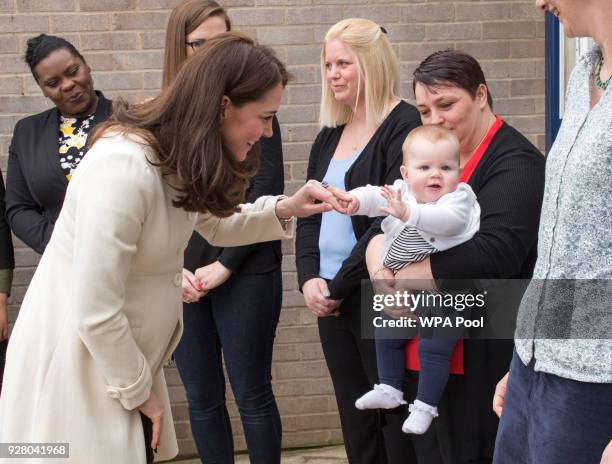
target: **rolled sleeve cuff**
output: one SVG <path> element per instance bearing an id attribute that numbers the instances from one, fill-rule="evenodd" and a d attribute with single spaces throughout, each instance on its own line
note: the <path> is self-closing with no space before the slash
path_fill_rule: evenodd
<path id="1" fill-rule="evenodd" d="M 106 391 L 111 398 L 119 400 L 125 409 L 132 410 L 136 408 L 146 401 L 149 397 L 152 386 L 152 377 L 150 368 L 143 356 L 143 368 L 137 380 L 130 385 L 125 387 L 109 386 L 106 387 Z"/>
<path id="2" fill-rule="evenodd" d="M 0 293 L 3 293 L 7 295 L 10 295 L 13 276 L 13 269 L 0 269 Z"/>

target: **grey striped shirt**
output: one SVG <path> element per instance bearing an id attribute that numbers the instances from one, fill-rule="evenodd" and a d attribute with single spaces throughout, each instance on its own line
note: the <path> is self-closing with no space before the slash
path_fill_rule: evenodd
<path id="1" fill-rule="evenodd" d="M 408 264 L 421 261 L 431 254 L 439 251 L 429 243 L 421 236 L 416 228 L 412 226 L 406 226 L 400 233 L 392 243 L 388 252 L 384 259 L 384 266 L 394 271 L 398 271 Z"/>

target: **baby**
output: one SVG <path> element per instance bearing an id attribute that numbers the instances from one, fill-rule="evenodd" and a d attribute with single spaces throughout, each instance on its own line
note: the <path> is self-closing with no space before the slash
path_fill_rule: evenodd
<path id="1" fill-rule="evenodd" d="M 405 266 L 422 260 L 431 254 L 456 246 L 472 238 L 480 226 L 480 207 L 470 186 L 459 182 L 460 174 L 459 143 L 455 135 L 449 130 L 439 126 L 425 125 L 412 130 L 403 144 L 403 164 L 400 169 L 402 177 L 391 186 L 380 187 L 368 185 L 348 192 L 345 203 L 348 214 L 374 216 L 387 215 L 382 224 L 383 235 L 375 238 L 369 243 L 380 250 L 381 262 L 377 269 L 370 269 L 372 277 L 385 268 L 396 272 Z M 416 401 L 409 406 L 410 414 L 401 428 L 406 433 L 423 434 L 437 415 L 437 406 L 449 376 L 449 359 L 456 342 L 455 338 L 421 338 L 419 342 L 419 361 L 421 369 Z M 356 401 L 357 409 L 394 408 L 405 403 L 402 391 L 405 361 L 404 348 L 406 339 L 383 339 L 377 332 L 376 343 L 379 384 Z"/>

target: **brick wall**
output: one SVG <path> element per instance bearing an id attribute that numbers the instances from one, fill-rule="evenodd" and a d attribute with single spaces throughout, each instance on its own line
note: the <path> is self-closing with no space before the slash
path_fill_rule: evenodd
<path id="1" fill-rule="evenodd" d="M 329 26 L 342 18 L 359 16 L 375 20 L 386 27 L 400 59 L 404 96 L 412 100 L 410 77 L 414 66 L 429 53 L 442 48 L 460 48 L 476 56 L 483 65 L 495 102 L 495 111 L 542 148 L 544 144 L 544 24 L 532 1 L 364 0 L 220 0 L 229 9 L 235 28 L 254 35 L 263 43 L 273 46 L 295 77 L 285 93 L 279 117 L 283 131 L 287 192 L 293 192 L 304 180 L 310 145 L 316 133 L 320 82 L 318 63 L 321 41 Z M 27 114 L 44 110 L 48 105 L 23 63 L 22 56 L 27 38 L 41 32 L 50 32 L 71 40 L 83 53 L 93 70 L 96 86 L 112 97 L 121 96 L 138 99 L 154 95 L 160 84 L 164 30 L 169 12 L 178 0 L 0 0 L 0 166 L 5 170 L 11 133 L 16 120 Z M 337 442 L 341 439 L 333 392 L 319 344 L 315 318 L 303 308 L 303 299 L 297 289 L 293 243 L 287 242 L 284 246 L 284 302 L 275 348 L 273 369 L 274 387 L 283 419 L 284 446 L 291 447 Z M 182 454 L 195 452 L 190 436 L 184 393 L 175 369 L 167 369 L 176 424 Z M 18 241 L 16 252 L 18 265 L 10 307 L 10 320 L 14 319 L 39 257 Z M 244 441 L 234 403 L 229 403 L 238 449 L 244 449 Z"/>

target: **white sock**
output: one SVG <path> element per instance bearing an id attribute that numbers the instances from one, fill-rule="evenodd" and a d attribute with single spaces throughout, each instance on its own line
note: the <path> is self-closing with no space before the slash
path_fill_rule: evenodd
<path id="1" fill-rule="evenodd" d="M 425 433 L 428 429 L 433 419 L 438 416 L 437 407 L 431 406 L 416 399 L 414 403 L 409 405 L 410 414 L 403 424 L 402 429 L 403 433 L 421 434 Z"/>
<path id="2" fill-rule="evenodd" d="M 355 403 L 356 408 L 361 410 L 370 409 L 393 409 L 406 403 L 403 398 L 403 392 L 389 385 L 383 384 L 375 384 L 373 390 L 368 392 L 358 399 Z"/>

